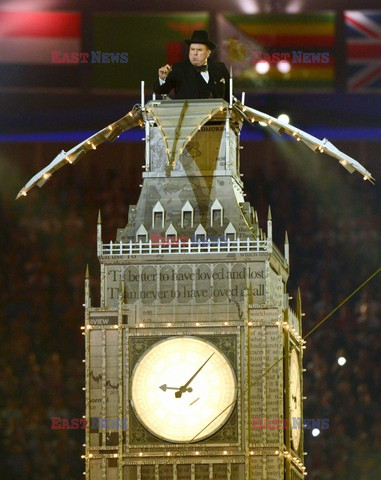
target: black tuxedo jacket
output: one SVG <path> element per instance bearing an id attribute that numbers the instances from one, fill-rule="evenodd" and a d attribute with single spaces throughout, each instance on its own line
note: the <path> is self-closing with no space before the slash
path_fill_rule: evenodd
<path id="1" fill-rule="evenodd" d="M 209 81 L 207 85 L 200 72 L 199 74 L 188 59 L 174 64 L 171 71 L 167 77 L 165 83 L 161 86 L 158 77 L 155 81 L 154 86 L 155 93 L 160 94 L 167 94 L 174 89 L 174 99 L 181 99 L 216 98 L 222 98 L 229 102 L 229 73 L 224 63 L 208 60 Z M 204 85 L 199 82 L 204 82 Z"/>

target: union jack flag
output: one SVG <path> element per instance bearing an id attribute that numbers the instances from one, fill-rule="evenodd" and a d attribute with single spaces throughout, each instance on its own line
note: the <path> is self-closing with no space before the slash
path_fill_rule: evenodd
<path id="1" fill-rule="evenodd" d="M 348 91 L 353 92 L 358 92 L 365 91 L 369 92 L 376 91 L 381 91 L 381 11 L 346 11 L 344 14 L 346 29 L 347 59 L 348 74 L 347 85 Z"/>

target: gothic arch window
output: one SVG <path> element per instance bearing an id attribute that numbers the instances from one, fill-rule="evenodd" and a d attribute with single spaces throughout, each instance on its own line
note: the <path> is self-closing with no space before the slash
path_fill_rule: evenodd
<path id="1" fill-rule="evenodd" d="M 233 226 L 231 222 L 230 222 L 226 228 L 224 234 L 225 234 L 225 238 L 228 239 L 232 240 L 236 240 L 236 230 L 234 226 Z"/>
<path id="2" fill-rule="evenodd" d="M 165 234 L 167 241 L 171 242 L 176 241 L 177 237 L 177 232 L 172 223 L 171 223 L 167 229 L 165 233 Z"/>
<path id="3" fill-rule="evenodd" d="M 139 242 L 148 242 L 148 233 L 146 229 L 142 223 L 136 232 L 136 241 Z"/>
<path id="4" fill-rule="evenodd" d="M 155 205 L 152 212 L 152 228 L 164 228 L 164 216 L 165 212 L 163 207 L 160 202 L 159 200 Z"/>
<path id="5" fill-rule="evenodd" d="M 200 240 L 201 241 L 205 241 L 206 239 L 206 231 L 204 227 L 200 224 L 199 224 L 196 230 L 194 235 L 195 239 L 196 242 Z"/>
<path id="6" fill-rule="evenodd" d="M 192 206 L 189 201 L 187 201 L 182 208 L 181 215 L 181 228 L 193 227 L 194 217 L 194 210 Z"/>
<path id="7" fill-rule="evenodd" d="M 211 208 L 211 226 L 222 226 L 223 224 L 223 208 L 221 204 L 218 199 L 216 199 L 213 204 Z"/>

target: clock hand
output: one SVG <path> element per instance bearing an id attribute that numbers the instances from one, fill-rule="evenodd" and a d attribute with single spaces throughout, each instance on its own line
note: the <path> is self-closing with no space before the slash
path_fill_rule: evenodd
<path id="1" fill-rule="evenodd" d="M 180 387 L 170 387 L 165 384 L 163 384 L 163 385 L 159 387 L 159 388 L 165 392 L 167 390 L 177 390 L 177 391 L 182 387 L 178 388 Z M 192 388 L 190 387 L 186 389 L 186 391 L 191 392 L 192 392 Z"/>
<path id="2" fill-rule="evenodd" d="M 175 395 L 176 398 L 181 398 L 183 392 L 184 393 L 185 391 L 189 391 L 187 388 L 189 385 L 202 369 L 214 354 L 214 351 L 210 356 L 203 364 L 185 384 L 179 388 Z"/>

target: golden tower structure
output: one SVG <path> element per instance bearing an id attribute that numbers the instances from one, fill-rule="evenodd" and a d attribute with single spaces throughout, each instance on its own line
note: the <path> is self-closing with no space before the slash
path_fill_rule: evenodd
<path id="1" fill-rule="evenodd" d="M 91 304 L 88 274 L 86 278 L 85 326 L 86 364 L 86 417 L 89 421 L 86 437 L 86 479 L 91 480 L 294 480 L 304 478 L 302 411 L 302 363 L 301 302 L 298 294 L 296 312 L 291 310 L 286 286 L 289 273 L 289 253 L 287 239 L 282 254 L 272 241 L 272 222 L 270 209 L 265 233 L 259 226 L 257 214 L 244 197 L 239 165 L 241 117 L 223 100 L 151 100 L 143 109 L 145 128 L 145 169 L 141 193 L 136 205 L 130 205 L 127 226 L 118 230 L 115 242 L 103 243 L 99 216 L 97 248 L 101 271 L 99 307 Z"/>

